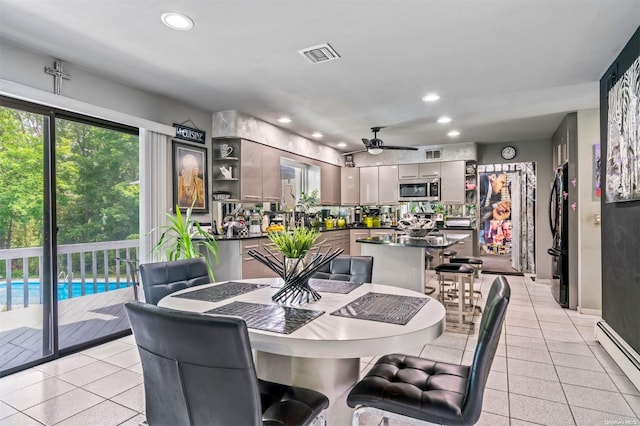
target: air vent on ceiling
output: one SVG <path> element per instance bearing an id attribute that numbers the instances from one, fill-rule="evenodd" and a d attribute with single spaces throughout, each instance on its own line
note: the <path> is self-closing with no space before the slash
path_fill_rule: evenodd
<path id="1" fill-rule="evenodd" d="M 427 160 L 434 159 L 440 159 L 441 157 L 441 149 L 437 148 L 439 149 L 427 149 L 425 152 L 425 157 Z"/>
<path id="2" fill-rule="evenodd" d="M 324 62 L 339 59 L 340 55 L 327 43 L 315 46 L 299 50 L 300 54 L 306 58 L 309 62 L 314 63 Z"/>

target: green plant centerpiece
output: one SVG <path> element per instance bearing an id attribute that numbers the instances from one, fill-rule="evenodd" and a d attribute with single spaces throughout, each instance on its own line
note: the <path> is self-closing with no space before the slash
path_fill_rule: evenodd
<path id="1" fill-rule="evenodd" d="M 215 282 L 211 261 L 212 258 L 218 264 L 218 245 L 215 239 L 206 231 L 201 227 L 199 222 L 192 219 L 192 206 L 186 210 L 184 218 L 177 204 L 175 214 L 165 213 L 169 220 L 169 224 L 161 227 L 162 232 L 157 244 L 153 248 L 152 253 L 159 255 L 160 260 L 164 260 L 173 261 L 177 260 L 204 257 L 211 282 Z M 202 256 L 200 251 L 198 245 L 202 245 L 210 256 Z M 195 238 L 198 242 L 193 242 Z"/>
<path id="2" fill-rule="evenodd" d="M 298 227 L 290 232 L 269 232 L 268 237 L 275 246 L 281 257 L 273 253 L 266 248 L 264 252 L 253 250 L 248 251 L 248 254 L 267 266 L 284 279 L 284 286 L 272 296 L 272 300 L 282 303 L 300 303 L 316 301 L 321 298 L 320 294 L 309 286 L 309 280 L 316 271 L 339 255 L 344 250 L 338 249 L 324 253 L 317 252 L 309 261 L 305 261 L 305 257 L 320 235 L 319 231 L 302 227 Z"/>

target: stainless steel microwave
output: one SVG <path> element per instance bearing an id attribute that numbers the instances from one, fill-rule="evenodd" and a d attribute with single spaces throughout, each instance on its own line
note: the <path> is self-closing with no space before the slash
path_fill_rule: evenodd
<path id="1" fill-rule="evenodd" d="M 399 182 L 399 189 L 398 193 L 399 197 L 399 201 L 440 201 L 440 178 L 433 178 L 431 179 L 427 179 L 403 181 Z"/>

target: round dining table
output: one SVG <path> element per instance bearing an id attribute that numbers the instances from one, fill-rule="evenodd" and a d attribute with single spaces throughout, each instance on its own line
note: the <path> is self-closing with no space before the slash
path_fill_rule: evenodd
<path id="1" fill-rule="evenodd" d="M 283 305 L 272 301 L 271 296 L 284 284 L 281 278 L 263 278 L 259 279 L 236 280 L 199 286 L 179 291 L 163 298 L 158 304 L 162 307 L 201 313 L 237 305 L 264 307 L 276 310 L 266 314 L 261 322 L 268 323 L 281 321 L 279 310 L 283 308 L 312 310 L 315 317 L 294 331 L 276 332 L 252 327 L 248 320 L 248 332 L 254 356 L 258 378 L 266 380 L 314 389 L 327 395 L 331 403 L 324 415 L 329 424 L 341 425 L 350 423 L 352 410 L 346 404 L 346 397 L 350 389 L 360 378 L 361 365 L 360 358 L 405 351 L 419 347 L 434 340 L 442 334 L 445 326 L 445 308 L 438 300 L 421 293 L 393 286 L 376 284 L 337 284 L 354 287 L 346 294 L 320 291 L 321 299 L 311 303 Z M 390 295 L 396 299 L 406 297 L 407 302 L 391 308 L 402 312 L 415 302 L 421 305 L 404 324 L 357 318 L 358 302 L 368 297 Z M 209 287 L 233 284 L 258 284 L 259 288 L 217 301 L 204 300 L 200 298 L 188 298 Z"/>

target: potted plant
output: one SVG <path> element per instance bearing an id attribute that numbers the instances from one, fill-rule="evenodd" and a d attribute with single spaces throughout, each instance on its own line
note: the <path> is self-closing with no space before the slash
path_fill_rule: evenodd
<path id="1" fill-rule="evenodd" d="M 213 258 L 216 264 L 218 263 L 218 246 L 216 240 L 206 231 L 200 226 L 199 222 L 191 218 L 192 212 L 192 207 L 187 208 L 184 220 L 178 205 L 176 205 L 175 214 L 167 213 L 166 215 L 169 220 L 170 224 L 160 227 L 163 231 L 158 242 L 153 249 L 151 253 L 158 254 L 162 260 L 175 261 L 175 260 L 202 257 L 198 245 L 202 245 L 211 256 L 204 256 L 211 282 L 215 281 L 210 259 Z M 194 238 L 198 239 L 197 243 L 194 243 Z"/>
<path id="2" fill-rule="evenodd" d="M 316 230 L 303 227 L 297 227 L 291 232 L 269 232 L 268 237 L 274 244 L 279 252 L 280 251 L 286 259 L 298 259 L 304 257 L 320 235 L 320 233 Z"/>

